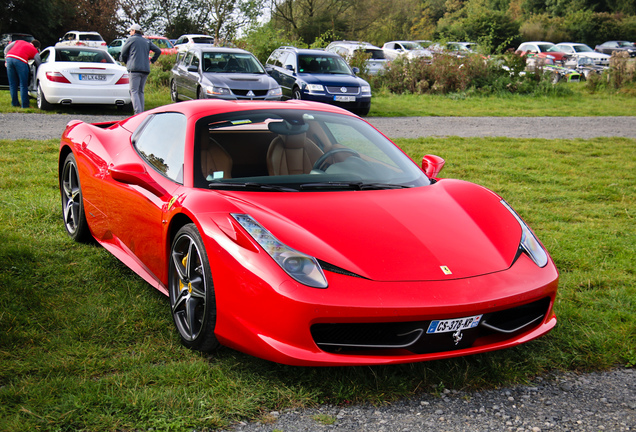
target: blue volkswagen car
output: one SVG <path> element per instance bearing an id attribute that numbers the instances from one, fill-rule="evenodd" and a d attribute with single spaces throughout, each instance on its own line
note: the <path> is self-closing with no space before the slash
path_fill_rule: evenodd
<path id="1" fill-rule="evenodd" d="M 293 47 L 285 46 L 277 49 L 269 56 L 265 66 L 267 71 L 281 87 L 283 94 L 283 99 L 298 99 L 315 101 L 327 103 L 341 107 L 362 116 L 367 115 L 370 109 L 371 101 L 371 86 L 364 80 L 356 76 L 344 59 L 337 54 L 315 49 L 301 49 Z"/>

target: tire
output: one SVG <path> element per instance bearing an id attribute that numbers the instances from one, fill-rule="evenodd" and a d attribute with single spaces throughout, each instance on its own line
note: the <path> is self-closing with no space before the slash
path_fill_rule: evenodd
<path id="1" fill-rule="evenodd" d="M 42 110 L 49 110 L 53 108 L 52 104 L 49 103 L 46 99 L 41 87 L 40 83 L 38 81 L 37 86 L 37 90 L 36 103 L 38 108 Z"/>
<path id="2" fill-rule="evenodd" d="M 216 321 L 216 306 L 214 289 L 207 254 L 200 235 L 194 224 L 187 224 L 178 231 L 174 239 L 170 250 L 169 273 L 169 295 L 172 316 L 183 345 L 191 349 L 206 352 L 215 351 L 220 345 L 214 333 Z"/>
<path id="3" fill-rule="evenodd" d="M 302 100 L 302 94 L 299 87 L 294 87 L 293 90 L 292 95 L 292 99 Z"/>
<path id="4" fill-rule="evenodd" d="M 175 80 L 172 80 L 170 84 L 170 90 L 171 100 L 174 102 L 178 102 L 180 101 L 178 93 L 177 85 Z"/>
<path id="5" fill-rule="evenodd" d="M 359 116 L 362 117 L 367 116 L 370 110 L 370 106 L 368 107 L 362 108 L 354 110 L 354 113 Z"/>
<path id="6" fill-rule="evenodd" d="M 62 203 L 62 214 L 66 230 L 69 236 L 74 240 L 78 242 L 87 242 L 91 237 L 90 231 L 85 214 L 82 192 L 76 160 L 73 153 L 69 153 L 65 159 L 62 169 L 59 181 Z"/>
<path id="7" fill-rule="evenodd" d="M 555 72 L 556 73 L 552 73 L 550 80 L 552 84 L 556 84 L 560 82 L 561 78 L 560 74 Z"/>

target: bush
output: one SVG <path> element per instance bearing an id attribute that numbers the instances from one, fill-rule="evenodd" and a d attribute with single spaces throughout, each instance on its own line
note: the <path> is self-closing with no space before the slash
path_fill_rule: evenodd
<path id="1" fill-rule="evenodd" d="M 158 88 L 163 87 L 168 87 L 169 85 L 171 75 L 171 71 L 176 61 L 176 55 L 161 55 L 157 61 L 157 62 L 151 65 L 151 72 L 148 78 L 148 85 Z"/>
<path id="2" fill-rule="evenodd" d="M 479 95 L 497 94 L 502 95 L 514 93 L 521 94 L 540 94 L 563 95 L 572 93 L 566 86 L 553 85 L 548 74 L 525 72 L 525 60 L 519 56 L 510 54 L 485 59 L 478 55 L 461 58 L 445 54 L 436 54 L 433 59 L 421 58 L 410 60 L 402 57 L 390 63 L 385 71 L 373 80 L 374 87 L 384 88 L 393 93 L 400 94 L 436 94 L 465 93 Z"/>

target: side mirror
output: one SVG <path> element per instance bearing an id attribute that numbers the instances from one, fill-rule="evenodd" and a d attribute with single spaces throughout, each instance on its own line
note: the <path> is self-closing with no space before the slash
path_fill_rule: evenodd
<path id="1" fill-rule="evenodd" d="M 360 69 L 357 67 L 353 67 L 352 70 L 355 75 L 358 75 L 360 73 Z"/>
<path id="2" fill-rule="evenodd" d="M 445 161 L 444 159 L 438 156 L 434 155 L 424 155 L 422 162 L 422 169 L 428 178 L 436 178 L 444 167 Z"/>
<path id="3" fill-rule="evenodd" d="M 198 71 L 198 67 L 194 65 L 190 65 L 187 67 L 187 71 L 190 72 L 196 72 Z"/>
<path id="4" fill-rule="evenodd" d="M 154 181 L 148 173 L 143 165 L 136 163 L 127 163 L 109 167 L 109 172 L 112 178 L 117 181 L 126 184 L 137 185 L 149 191 L 155 195 L 161 197 L 167 194 L 167 191 Z"/>
<path id="5" fill-rule="evenodd" d="M 289 65 L 285 65 L 285 69 L 291 72 L 294 72 L 294 68 L 293 66 L 288 64 Z"/>

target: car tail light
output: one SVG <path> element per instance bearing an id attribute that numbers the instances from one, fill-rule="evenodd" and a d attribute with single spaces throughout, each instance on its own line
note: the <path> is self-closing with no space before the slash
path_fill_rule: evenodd
<path id="1" fill-rule="evenodd" d="M 116 85 L 125 85 L 129 84 L 129 75 L 127 74 L 123 74 L 120 79 L 116 82 Z"/>
<path id="2" fill-rule="evenodd" d="M 64 83 L 70 83 L 70 81 L 59 72 L 46 72 L 46 77 L 49 81 L 53 82 Z"/>

